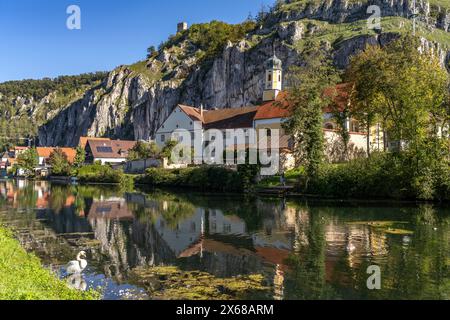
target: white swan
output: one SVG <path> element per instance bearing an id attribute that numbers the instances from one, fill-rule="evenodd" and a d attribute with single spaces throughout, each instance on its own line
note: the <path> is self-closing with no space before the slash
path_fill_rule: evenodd
<path id="1" fill-rule="evenodd" d="M 82 273 L 87 266 L 86 253 L 85 251 L 80 251 L 82 252 L 79 252 L 75 260 L 68 263 L 66 270 L 68 274 L 78 274 Z"/>

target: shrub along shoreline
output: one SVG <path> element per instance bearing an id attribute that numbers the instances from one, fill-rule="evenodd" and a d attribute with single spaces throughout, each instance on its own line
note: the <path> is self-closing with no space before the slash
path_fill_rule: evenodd
<path id="1" fill-rule="evenodd" d="M 248 173 L 244 170 L 235 171 L 221 167 L 215 166 L 199 166 L 201 167 L 167 170 L 159 168 L 153 168 L 147 169 L 145 174 L 137 177 L 135 180 L 135 184 L 149 185 L 156 187 L 181 187 L 204 191 L 227 192 L 241 192 L 245 191 L 250 187 L 248 183 Z"/>
<path id="2" fill-rule="evenodd" d="M 351 199 L 362 200 L 396 200 L 450 202 L 450 169 L 447 163 L 443 162 L 432 166 L 423 166 L 418 172 L 410 165 L 411 158 L 404 154 L 377 153 L 368 158 L 362 158 L 339 164 L 322 164 L 317 176 L 308 180 L 304 170 L 298 169 L 286 173 L 287 184 L 293 186 L 296 194 L 316 197 L 321 196 L 330 199 L 340 199 L 347 200 Z M 271 177 L 260 182 L 260 187 L 270 187 L 279 186 L 279 177 Z"/>
<path id="3" fill-rule="evenodd" d="M 48 270 L 43 267 L 40 260 L 34 255 L 25 251 L 7 228 L 0 226 L 0 300 L 95 300 L 100 298 L 99 293 L 92 291 L 83 292 L 69 288 L 65 282 L 59 279 Z"/>

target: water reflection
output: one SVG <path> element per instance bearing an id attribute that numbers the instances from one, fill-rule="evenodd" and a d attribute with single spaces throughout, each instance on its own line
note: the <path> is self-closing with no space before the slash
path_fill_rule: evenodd
<path id="1" fill-rule="evenodd" d="M 313 205 L 292 201 L 252 199 L 156 191 L 148 193 L 140 192 L 126 192 L 109 187 L 51 185 L 45 182 L 35 183 L 4 181 L 0 183 L 0 203 L 4 212 L 0 218 L 25 230 L 21 239 L 26 247 L 37 252 L 50 265 L 61 265 L 63 260 L 81 248 L 89 250 L 92 271 L 95 276 L 113 280 L 116 285 L 107 290 L 116 290 L 130 284 L 130 271 L 138 267 L 174 265 L 186 271 L 202 271 L 223 279 L 243 275 L 262 274 L 272 289 L 270 299 L 449 299 L 450 281 L 448 272 L 450 247 L 449 210 L 425 205 L 417 207 L 394 207 Z M 372 292 L 366 288 L 367 267 L 374 264 L 379 265 L 382 271 L 382 290 Z M 82 289 L 92 285 L 81 279 L 68 279 L 71 285 Z"/>

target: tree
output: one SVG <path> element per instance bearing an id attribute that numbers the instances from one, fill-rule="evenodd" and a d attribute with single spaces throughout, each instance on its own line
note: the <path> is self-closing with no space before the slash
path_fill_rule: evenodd
<path id="1" fill-rule="evenodd" d="M 153 142 L 147 143 L 142 141 L 138 141 L 134 147 L 129 151 L 129 154 L 127 159 L 131 161 L 135 160 L 146 159 L 155 158 L 159 157 L 160 150 L 159 149 L 155 142 Z"/>
<path id="2" fill-rule="evenodd" d="M 345 76 L 347 81 L 351 81 L 354 85 L 354 91 L 352 95 L 352 103 L 355 107 L 356 114 L 362 119 L 367 118 L 367 123 L 374 119 L 382 122 L 390 140 L 399 143 L 399 148 L 393 151 L 398 157 L 403 159 L 404 168 L 410 177 L 411 189 L 417 198 L 426 199 L 433 198 L 433 193 L 436 188 L 432 185 L 443 175 L 448 175 L 448 169 L 449 139 L 442 139 L 440 133 L 449 123 L 449 111 L 448 107 L 450 82 L 448 73 L 441 65 L 438 58 L 431 51 L 417 49 L 421 47 L 419 39 L 408 36 L 404 36 L 384 47 L 368 47 L 364 51 L 353 58 Z"/>
<path id="3" fill-rule="evenodd" d="M 155 56 L 158 52 L 155 47 L 156 46 L 151 45 L 153 46 L 150 46 L 147 50 L 147 58 L 151 58 Z"/>
<path id="4" fill-rule="evenodd" d="M 35 168 L 39 165 L 39 157 L 37 152 L 36 149 L 32 148 L 21 153 L 18 157 L 18 167 L 24 170 L 28 176 L 33 176 Z"/>
<path id="5" fill-rule="evenodd" d="M 355 90 L 351 97 L 356 113 L 362 121 L 366 120 L 368 127 L 376 119 L 383 122 L 391 140 L 402 142 L 410 150 L 414 149 L 417 153 L 420 146 L 429 135 L 430 128 L 435 128 L 443 122 L 448 121 L 448 114 L 444 105 L 448 98 L 449 78 L 447 72 L 442 68 L 438 59 L 432 52 L 421 52 L 416 49 L 420 47 L 419 39 L 408 36 L 404 36 L 393 42 L 384 48 L 372 46 L 353 58 L 345 76 L 346 80 L 353 82 Z"/>
<path id="6" fill-rule="evenodd" d="M 161 157 L 164 158 L 171 159 L 172 152 L 174 148 L 178 145 L 178 141 L 172 140 L 168 141 L 167 141 L 161 152 Z"/>
<path id="7" fill-rule="evenodd" d="M 309 180 L 317 176 L 320 166 L 324 159 L 323 109 L 330 104 L 330 98 L 323 94 L 325 89 L 335 85 L 340 80 L 332 65 L 328 52 L 323 46 L 319 46 L 310 41 L 305 46 L 303 53 L 304 63 L 300 66 L 295 66 L 290 68 L 288 78 L 290 86 L 288 98 L 288 102 L 292 109 L 292 116 L 287 122 L 285 126 L 288 132 L 292 135 L 294 142 L 294 154 L 297 164 L 301 164 L 305 166 L 306 177 L 305 186 L 307 188 Z"/>
<path id="8" fill-rule="evenodd" d="M 59 148 L 56 148 L 50 155 L 49 160 L 49 164 L 51 168 L 52 175 L 59 176 L 69 176 L 71 172 L 71 167 L 69 163 L 67 155 L 63 152 L 63 150 Z"/>
<path id="9" fill-rule="evenodd" d="M 80 146 L 78 146 L 76 150 L 76 154 L 74 162 L 75 167 L 80 168 L 85 162 L 85 150 Z"/>
<path id="10" fill-rule="evenodd" d="M 340 136 L 342 144 L 342 153 L 343 157 L 340 156 L 341 160 L 345 161 L 349 160 L 349 144 L 351 139 L 348 124 L 351 114 L 350 109 L 348 105 L 343 106 L 338 101 L 342 99 L 335 99 L 333 98 L 346 93 L 342 92 L 338 92 L 337 87 L 333 87 L 328 89 L 325 93 L 331 100 L 330 105 L 329 103 L 330 112 L 337 126 L 338 132 Z M 344 86 L 339 90 L 348 90 L 348 86 Z M 340 145 L 338 149 L 341 149 Z"/>

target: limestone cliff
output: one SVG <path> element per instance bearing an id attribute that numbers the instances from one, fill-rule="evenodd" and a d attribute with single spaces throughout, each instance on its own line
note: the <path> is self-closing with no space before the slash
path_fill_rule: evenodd
<path id="1" fill-rule="evenodd" d="M 349 58 L 368 44 L 384 45 L 402 33 L 412 32 L 412 21 L 405 18 L 412 15 L 412 1 L 404 0 L 298 0 L 289 1 L 266 16 L 256 28 L 234 43 L 228 42 L 220 53 L 209 59 L 202 59 L 199 48 L 185 35 L 179 35 L 146 60 L 130 66 L 121 66 L 111 72 L 101 85 L 86 92 L 82 98 L 66 107 L 39 129 L 39 144 L 44 145 L 76 145 L 81 135 L 137 139 L 150 139 L 161 124 L 178 103 L 198 106 L 202 104 L 207 108 L 237 107 L 257 104 L 262 96 L 264 71 L 262 63 L 274 53 L 283 61 L 285 69 L 301 62 L 301 48 L 307 38 L 316 39 L 331 49 L 337 67 L 343 68 L 348 64 Z M 447 64 L 450 58 L 450 35 L 449 30 L 450 16 L 446 9 L 433 4 L 436 0 L 430 2 L 418 0 L 417 5 L 419 13 L 417 34 L 423 38 L 423 46 L 439 55 L 443 65 Z M 381 6 L 383 33 L 379 34 L 367 28 L 367 7 L 373 4 Z"/>

